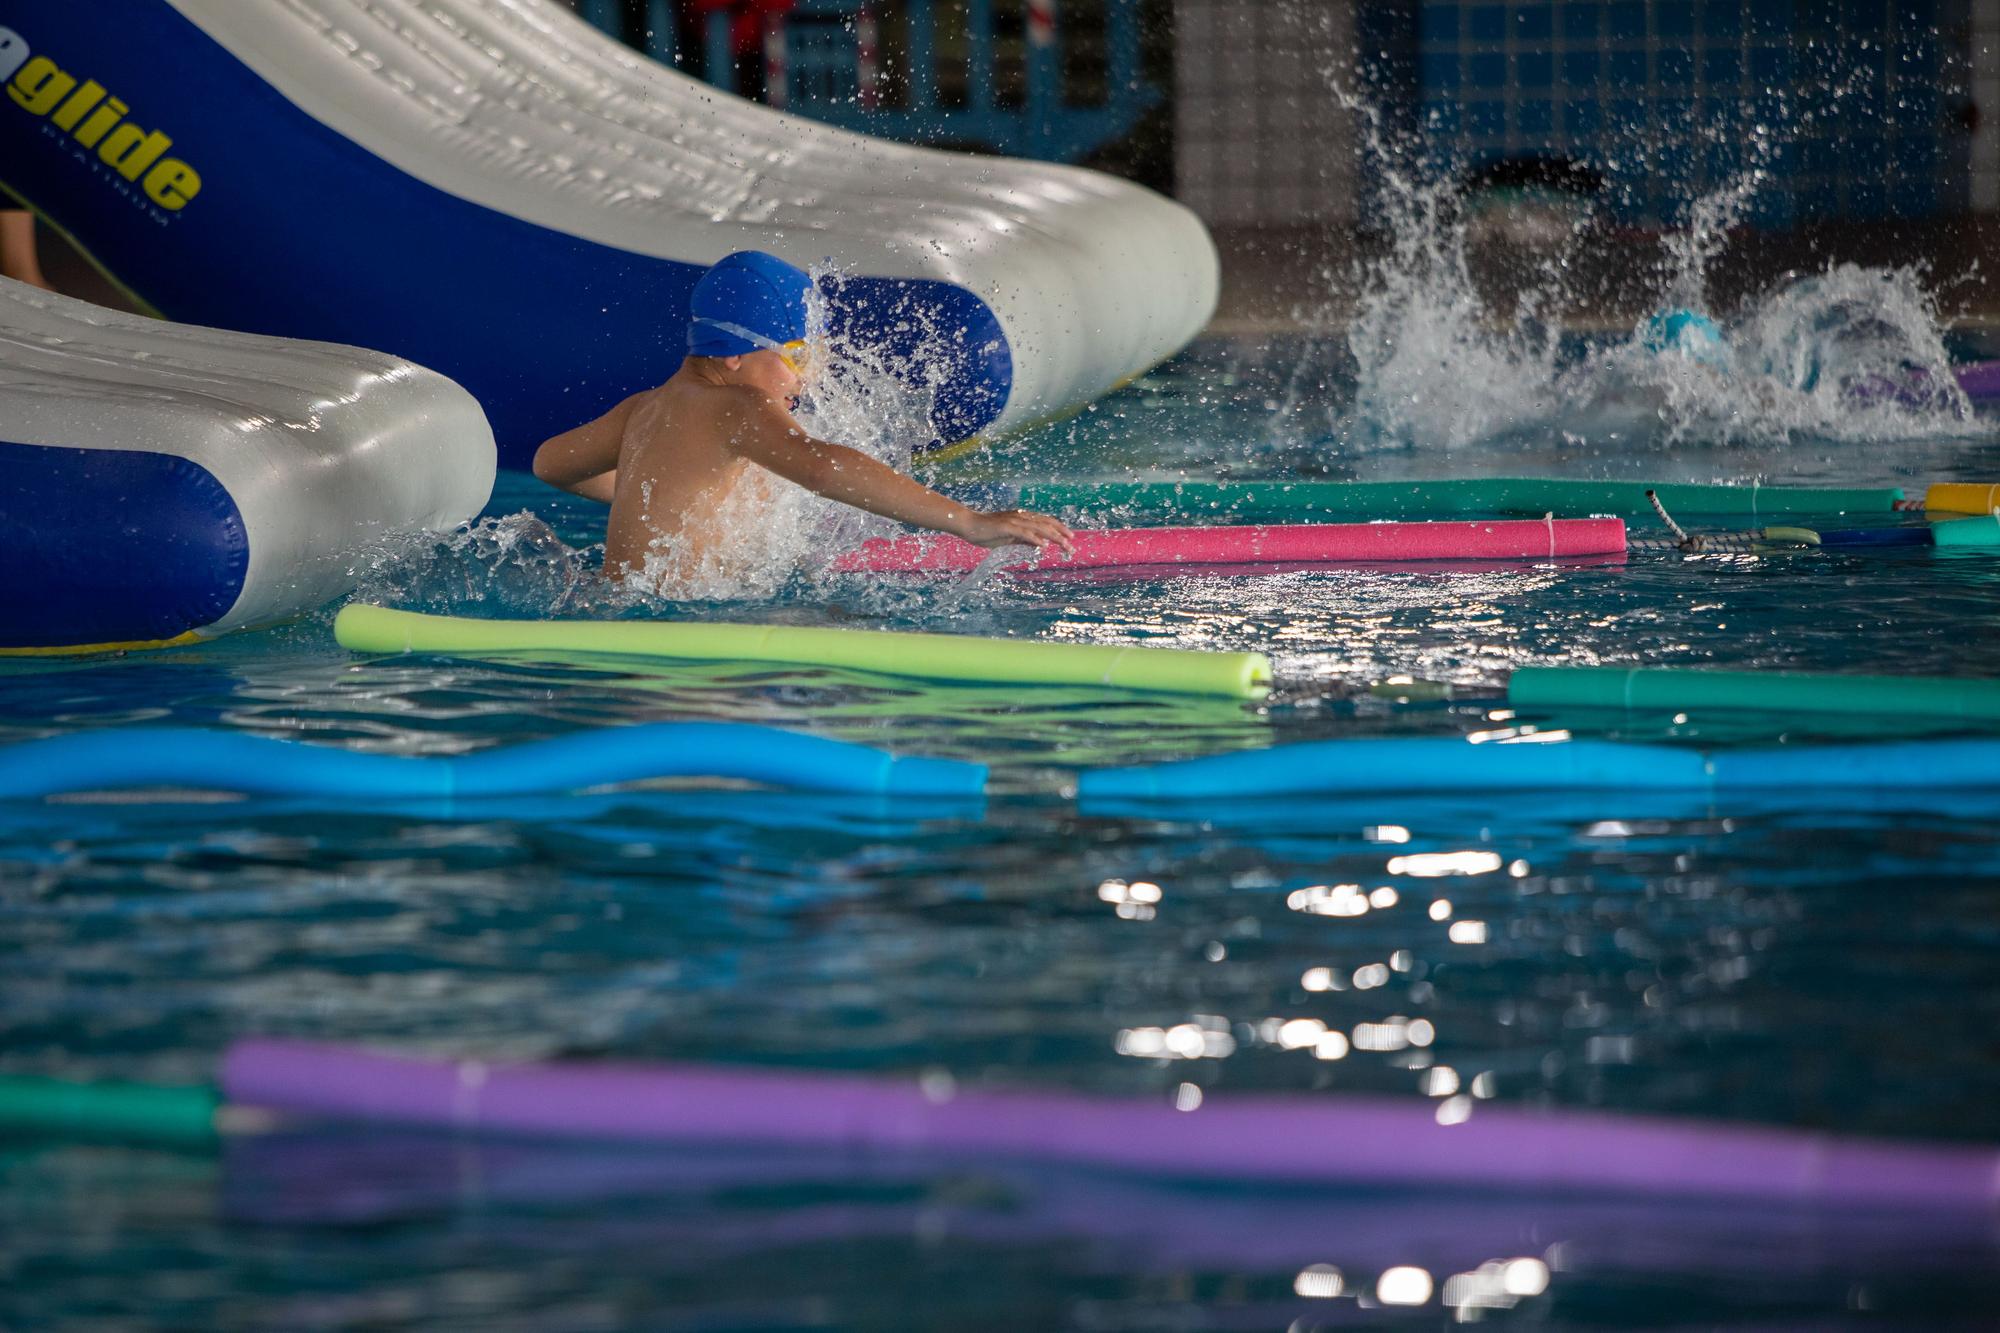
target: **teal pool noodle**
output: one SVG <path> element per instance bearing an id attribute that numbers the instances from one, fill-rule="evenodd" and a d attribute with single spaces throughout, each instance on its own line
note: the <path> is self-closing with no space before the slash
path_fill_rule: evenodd
<path id="1" fill-rule="evenodd" d="M 1313 794 L 1440 793 L 1589 790 L 1716 792 L 1825 788 L 1920 789 L 2000 786 L 2000 740 L 1980 739 L 1720 750 L 1602 741 L 1471 743 L 1463 739 L 1419 737 L 1309 742 L 1150 766 L 1086 772 L 1079 779 L 1080 800 L 1182 801 Z"/>
<path id="2" fill-rule="evenodd" d="M 71 792 L 166 787 L 239 792 L 248 795 L 371 799 L 476 798 L 559 792 L 661 778 L 702 777 L 748 781 L 805 791 L 951 797 L 976 796 L 984 791 L 986 767 L 955 760 L 897 757 L 864 746 L 753 725 L 725 723 L 658 723 L 598 729 L 456 757 L 414 757 L 361 753 L 324 745 L 193 728 L 118 728 L 72 734 L 0 747 L 0 798 L 35 798 Z"/>
<path id="3" fill-rule="evenodd" d="M 1993 515 L 1979 515 L 1935 522 L 1929 526 L 1935 546 L 1953 548 L 2000 548 L 2000 518 Z"/>
<path id="4" fill-rule="evenodd" d="M 1285 480 L 1052 483 L 1021 486 L 1018 499 L 1020 507 L 1051 511 L 1124 511 L 1185 519 L 1204 518 L 1242 523 L 1285 523 L 1327 518 L 1435 519 L 1475 515 L 1530 516 L 1581 516 L 1598 514 L 1656 520 L 1645 491 L 1652 489 L 1671 513 L 1760 517 L 1892 512 L 1905 495 L 1900 488 L 1829 488 L 1563 480 L 1545 477 L 1384 481 Z"/>
<path id="5" fill-rule="evenodd" d="M 1705 709 L 1896 716 L 1906 715 L 2000 721 L 2000 680 L 1659 668 L 1581 667 L 1529 667 L 1516 669 L 1509 680 L 1508 701 L 1516 707 L 1589 707 L 1686 711 Z"/>

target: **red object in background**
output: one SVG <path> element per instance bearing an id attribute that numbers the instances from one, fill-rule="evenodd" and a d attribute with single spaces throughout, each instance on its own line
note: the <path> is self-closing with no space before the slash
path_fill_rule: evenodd
<path id="1" fill-rule="evenodd" d="M 693 12 L 702 16 L 717 12 L 732 14 L 731 33 L 732 53 L 739 57 L 755 54 L 762 49 L 767 27 L 778 22 L 795 7 L 796 0 L 693 0 Z"/>

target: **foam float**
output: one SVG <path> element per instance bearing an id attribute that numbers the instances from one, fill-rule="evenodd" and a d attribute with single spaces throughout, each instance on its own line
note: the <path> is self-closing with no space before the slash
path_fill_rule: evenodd
<path id="1" fill-rule="evenodd" d="M 1720 709 L 1832 714 L 1916 716 L 1988 721 L 2000 719 L 2000 680 L 1665 668 L 1584 667 L 1522 667 L 1510 674 L 1507 702 L 1522 707 L 1569 706 L 1673 710 Z"/>
<path id="2" fill-rule="evenodd" d="M 590 730 L 546 740 L 496 747 L 462 756 L 426 757 L 369 753 L 219 730 L 165 727 L 101 729 L 0 746 L 0 799 L 36 798 L 65 793 L 156 788 L 212 790 L 259 795 L 410 799 L 482 798 L 577 790 L 665 778 L 693 777 L 740 780 L 805 791 L 951 797 L 983 794 L 986 767 L 961 761 L 895 756 L 864 746 L 749 724 L 658 723 Z"/>
<path id="3" fill-rule="evenodd" d="M 803 266 L 830 260 L 843 275 L 828 295 L 831 332 L 880 351 L 935 396 L 931 422 L 942 443 L 1012 430 L 1080 406 L 1178 350 L 1204 326 L 1217 300 L 1218 260 L 1194 214 L 1137 186 L 1086 170 L 903 147 L 759 107 L 649 61 L 586 24 L 556 0 L 124 0 L 116 6 L 0 0 L 0 182 L 62 229 L 138 298 L 171 319 L 380 348 L 447 373 L 475 393 L 493 421 L 505 467 L 526 467 L 535 444 L 669 375 L 681 359 L 689 294 L 703 268 L 735 249 L 764 248 Z"/>
<path id="4" fill-rule="evenodd" d="M 1625 553 L 1626 535 L 1622 520 L 1612 518 L 1526 521 L 1335 524 L 1146 528 L 1076 532 L 1074 553 L 1022 551 L 1016 559 L 1002 558 L 1001 568 L 1011 570 L 1112 569 L 1186 565 L 1203 567 L 1272 564 L 1366 563 L 1445 560 L 1540 560 Z M 925 534 L 872 540 L 832 562 L 836 572 L 963 573 L 977 568 L 996 553 L 947 534 Z"/>
<path id="5" fill-rule="evenodd" d="M 404 535 L 449 528 L 475 516 L 490 494 L 496 466 L 492 433 L 476 401 L 449 379 L 396 357 L 359 349 L 182 326 L 112 311 L 0 279 L 0 570 L 0 652 L 69 652 L 187 642 L 300 614 L 352 588 L 356 554 Z M 15 109 L 0 97 L 0 119 Z"/>
<path id="6" fill-rule="evenodd" d="M 1779 486 L 1590 481 L 1550 478 L 1459 478 L 1368 481 L 1293 479 L 1222 481 L 1201 479 L 1043 483 L 1020 487 L 1015 501 L 1020 507 L 1053 512 L 1116 512 L 1186 518 L 1219 518 L 1238 523 L 1287 523 L 1331 518 L 1424 519 L 1481 515 L 1576 516 L 1599 515 L 1654 519 L 1649 490 L 1674 514 L 1778 516 L 1892 512 L 1901 506 L 1905 493 L 1899 488 L 1827 488 Z"/>
<path id="7" fill-rule="evenodd" d="M 1309 1184 L 1497 1187 L 1984 1210 L 2000 1199 L 1991 1147 L 1876 1142 L 1783 1130 L 1483 1105 L 1461 1123 L 1441 1123 L 1436 1106 L 1413 1098 L 1217 1093 L 1188 1113 L 1166 1098 L 1134 1099 L 1051 1091 L 962 1090 L 942 1099 L 916 1083 L 827 1074 L 696 1065 L 518 1064 L 412 1059 L 336 1045 L 252 1039 L 234 1044 L 223 1058 L 220 1084 L 230 1103 L 270 1110 L 499 1134 L 800 1146 L 840 1152 L 909 1152 L 1027 1159 L 1203 1179 Z"/>
<path id="8" fill-rule="evenodd" d="M 1084 803 L 1226 799 L 1239 797 L 1318 794 L 1521 792 L 1604 790 L 1704 793 L 1837 789 L 1916 791 L 2000 787 L 2000 739 L 1978 739 L 1703 749 L 1683 746 L 1580 740 L 1473 743 L 1457 738 L 1401 737 L 1308 742 L 1143 766 L 1088 771 L 1079 776 L 1078 796 Z"/>
<path id="9" fill-rule="evenodd" d="M 1265 654 L 1104 645 L 1052 643 L 969 636 L 836 628 L 651 621 L 495 620 L 428 615 L 356 603 L 343 608 L 335 619 L 335 640 L 353 652 L 431 652 L 458 655 L 580 653 L 687 661 L 743 661 L 840 668 L 927 680 L 1034 685 L 1096 685 L 1167 693 L 1252 698 L 1269 689 L 1273 666 Z"/>

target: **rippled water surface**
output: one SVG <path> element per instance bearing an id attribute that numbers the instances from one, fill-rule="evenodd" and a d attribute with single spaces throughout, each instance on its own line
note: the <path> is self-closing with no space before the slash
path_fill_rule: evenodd
<path id="1" fill-rule="evenodd" d="M 804 577 L 762 602 L 623 606 L 594 583 L 594 509 L 506 477 L 482 536 L 382 558 L 363 591 L 403 605 L 484 615 L 661 614 L 1271 652 L 1280 688 L 1258 705 L 1091 690 L 933 687 L 826 670 L 614 661 L 355 658 L 333 645 L 330 609 L 282 628 L 165 654 L 0 666 L 0 739 L 117 725 L 198 724 L 394 753 L 450 753 L 595 727 L 669 718 L 747 720 L 995 766 L 994 794 L 978 806 L 657 789 L 423 808 L 271 802 L 10 804 L 0 819 L 0 1071 L 200 1082 L 232 1038 L 298 1034 L 457 1055 L 741 1061 L 1175 1097 L 1185 1086 L 1543 1104 L 1991 1144 L 1999 1135 L 2000 798 L 1732 798 L 1719 804 L 1621 792 L 1234 803 L 1170 812 L 1078 807 L 1077 769 L 1331 736 L 1546 732 L 1722 742 L 1952 731 L 1903 719 L 1505 713 L 1496 694 L 1516 665 L 1620 662 L 1987 676 L 2000 638 L 2000 565 L 1981 555 L 1791 551 L 1551 565 L 1324 569 L 1230 577 L 885 584 Z M 1299 1328 L 1433 1325 L 1469 1310 L 1443 1304 L 1447 1277 L 1524 1256 L 1549 1265 L 1547 1288 L 1472 1313 L 1555 1326 L 1974 1327 L 2000 1296 L 1992 1221 L 1468 1194 L 1242 1191 L 1000 1163 L 655 1152 L 297 1129 L 201 1151 L 22 1143 L 0 1148 L 0 1328 Z M 1005 451 L 941 468 L 938 481 L 1188 475 L 1562 475 L 1901 484 L 2000 476 L 1990 418 L 1906 440 L 1562 438 L 1575 422 L 1448 451 L 1324 436 L 1295 406 L 1347 372 L 1323 346 L 1208 343 L 1085 414 Z M 1421 1017 L 1432 1039 L 1325 1059 L 1276 1035 L 1283 1019 L 1341 1030 Z M 1382 1274 L 1421 1267 L 1440 1289 L 1407 1309 L 1376 1300 Z M 1360 915 L 1318 915 L 1304 889 L 1343 883 L 1370 894 Z M 1193 1059 L 1152 1054 L 1175 1028 L 1207 1035 Z M 1158 902 L 1135 903 L 1117 883 L 1157 884 Z"/>

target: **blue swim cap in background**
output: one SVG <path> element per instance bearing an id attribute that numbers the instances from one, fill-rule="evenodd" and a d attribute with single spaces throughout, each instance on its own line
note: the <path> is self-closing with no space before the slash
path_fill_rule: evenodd
<path id="1" fill-rule="evenodd" d="M 1708 316 L 1682 308 L 1657 312 L 1649 318 L 1640 330 L 1643 346 L 1656 353 L 1677 351 L 1691 359 L 1717 366 L 1725 366 L 1727 359 L 1727 340 L 1722 328 Z"/>
<path id="2" fill-rule="evenodd" d="M 689 355 L 720 357 L 747 354 L 768 346 L 779 345 L 807 337 L 808 297 L 814 283 L 806 272 L 770 254 L 757 251 L 741 251 L 722 258 L 698 281 L 691 298 L 688 350 Z"/>

